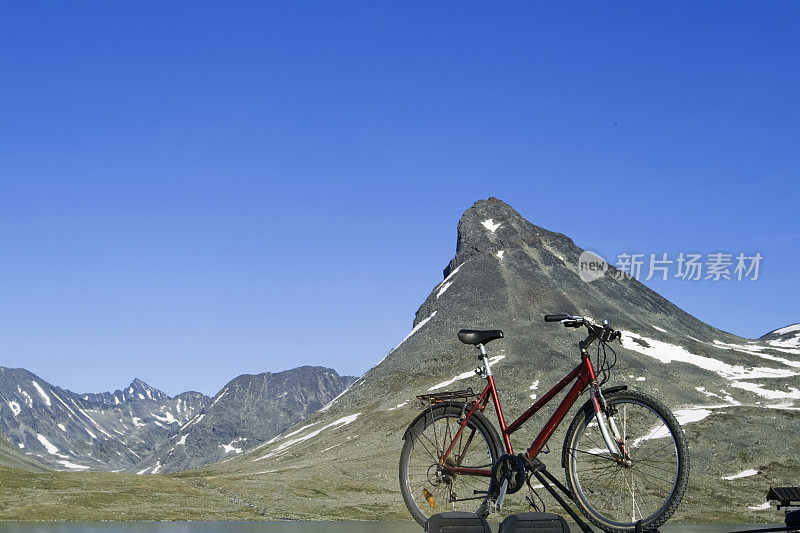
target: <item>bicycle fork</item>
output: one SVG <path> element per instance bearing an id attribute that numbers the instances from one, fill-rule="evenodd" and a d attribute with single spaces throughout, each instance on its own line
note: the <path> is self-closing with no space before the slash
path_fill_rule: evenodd
<path id="1" fill-rule="evenodd" d="M 591 386 L 591 398 L 595 413 L 595 418 L 597 422 L 604 441 L 612 458 L 619 463 L 628 465 L 630 462 L 625 446 L 624 436 L 620 432 L 615 420 L 612 416 L 606 416 L 607 404 L 600 388 L 595 381 Z M 609 424 L 605 424 L 607 419 Z M 612 427 L 609 431 L 609 425 Z"/>

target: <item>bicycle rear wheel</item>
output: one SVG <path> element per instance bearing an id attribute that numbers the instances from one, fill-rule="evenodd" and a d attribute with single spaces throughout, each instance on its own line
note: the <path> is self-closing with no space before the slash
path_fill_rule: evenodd
<path id="1" fill-rule="evenodd" d="M 402 450 L 399 467 L 399 477 L 401 489 L 407 508 L 418 523 L 424 527 L 429 517 L 434 514 L 447 511 L 464 511 L 475 512 L 482 502 L 490 483 L 490 477 L 446 473 L 438 464 L 452 442 L 460 426 L 464 405 L 454 404 L 443 404 L 432 409 L 409 427 Z M 502 449 L 502 445 L 495 429 L 481 413 L 475 412 L 471 417 L 448 457 L 447 462 L 465 467 L 491 470 Z"/>
<path id="2" fill-rule="evenodd" d="M 607 405 L 606 422 L 610 430 L 612 419 L 620 432 L 625 449 L 620 460 L 616 460 L 609 452 L 603 439 L 592 408 L 584 408 L 577 414 L 568 431 L 565 443 L 565 466 L 567 483 L 584 515 L 593 523 L 605 531 L 615 533 L 632 532 L 639 520 L 645 529 L 657 528 L 672 516 L 686 491 L 689 471 L 689 458 L 684 432 L 674 416 L 664 404 L 649 395 L 636 391 L 623 391 L 606 396 Z"/>

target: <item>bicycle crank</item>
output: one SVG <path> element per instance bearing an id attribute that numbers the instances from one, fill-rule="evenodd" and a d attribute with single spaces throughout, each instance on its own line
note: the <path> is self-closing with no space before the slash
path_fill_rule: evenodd
<path id="1" fill-rule="evenodd" d="M 520 458 L 516 456 L 508 454 L 504 454 L 497 460 L 492 469 L 492 475 L 489 490 L 489 495 L 496 498 L 496 505 L 497 509 L 501 508 L 503 500 L 506 494 L 513 494 L 519 491 L 524 485 L 526 477 L 526 473 L 525 466 Z"/>

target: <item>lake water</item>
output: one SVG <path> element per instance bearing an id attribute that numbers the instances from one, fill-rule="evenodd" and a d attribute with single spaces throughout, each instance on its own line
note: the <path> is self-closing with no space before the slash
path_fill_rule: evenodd
<path id="1" fill-rule="evenodd" d="M 413 522 L 192 522 L 188 523 L 174 522 L 74 522 L 56 523 L 0 522 L 0 533 L 195 533 L 336 533 L 340 532 L 357 533 L 421 533 L 422 529 Z M 726 533 L 769 526 L 731 525 L 692 525 L 675 523 L 664 526 L 659 530 L 663 533 Z M 497 524 L 492 524 L 493 530 L 497 531 Z M 578 531 L 577 527 L 572 526 L 572 531 Z"/>

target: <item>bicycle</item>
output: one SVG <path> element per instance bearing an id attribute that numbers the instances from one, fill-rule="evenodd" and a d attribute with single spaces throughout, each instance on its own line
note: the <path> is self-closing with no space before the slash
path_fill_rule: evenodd
<path id="1" fill-rule="evenodd" d="M 417 396 L 426 407 L 406 429 L 400 461 L 400 485 L 405 503 L 414 518 L 424 527 L 429 515 L 438 512 L 441 504 L 450 510 L 476 511 L 484 517 L 501 508 L 505 496 L 519 491 L 526 484 L 534 494 L 530 479 L 534 476 L 585 531 L 592 530 L 551 485 L 556 487 L 578 506 L 584 517 L 602 530 L 613 533 L 654 530 L 673 515 L 685 493 L 689 474 L 689 459 L 685 435 L 676 418 L 664 404 L 650 395 L 622 386 L 603 388 L 617 359 L 610 343 L 621 337 L 621 332 L 611 328 L 606 319 L 601 326 L 585 317 L 559 314 L 545 316 L 545 322 L 559 322 L 570 328 L 587 327 L 588 335 L 579 345 L 581 363 L 510 424 L 506 424 L 485 345 L 504 336 L 501 330 L 462 330 L 457 334 L 460 341 L 478 348 L 481 365 L 475 372 L 488 382 L 480 395 L 467 390 L 428 394 Z M 537 457 L 546 447 L 548 441 L 580 396 L 587 389 L 590 397 L 576 414 L 567 431 L 561 455 L 561 465 L 565 470 L 566 486 L 553 476 Z M 510 436 L 573 381 L 575 382 L 525 453 L 514 454 Z M 483 413 L 491 400 L 500 426 L 499 432 Z M 597 374 L 587 348 L 597 341 Z M 607 348 L 614 354 L 613 361 L 607 355 Z"/>

